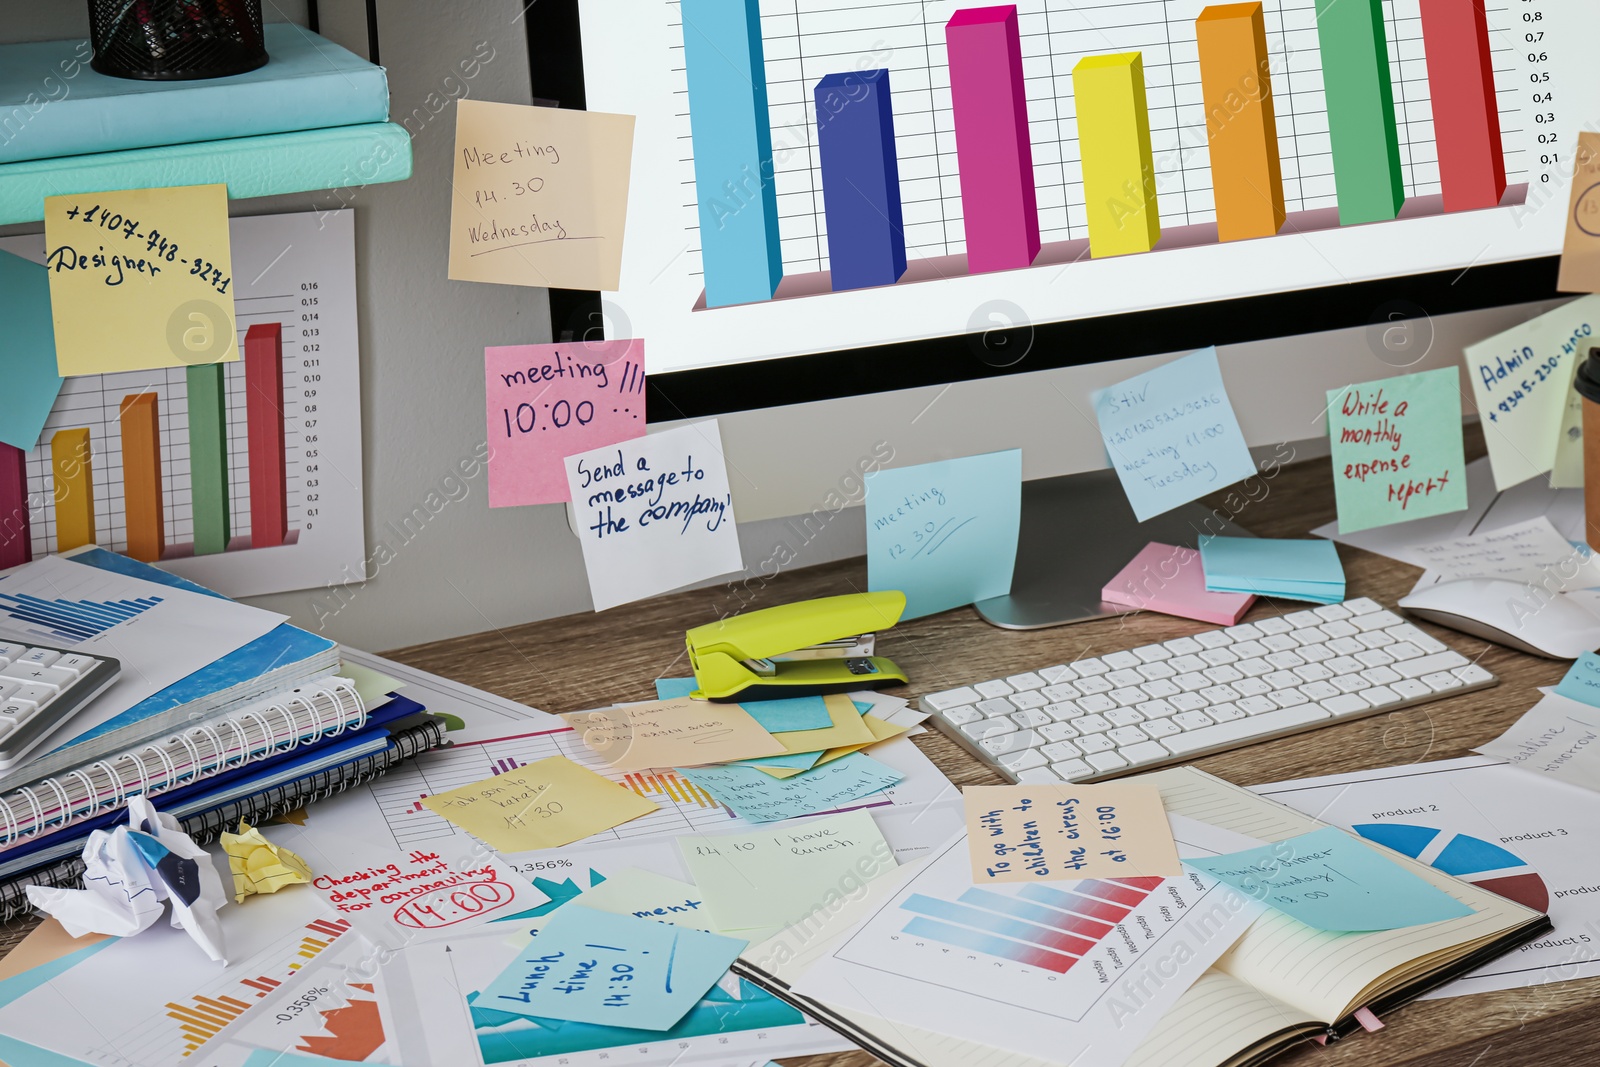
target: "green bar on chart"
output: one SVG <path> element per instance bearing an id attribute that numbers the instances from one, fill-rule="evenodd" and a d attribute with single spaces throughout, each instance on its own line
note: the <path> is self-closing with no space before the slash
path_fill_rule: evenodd
<path id="1" fill-rule="evenodd" d="M 1394 97 L 1382 0 L 1316 0 L 1316 15 L 1341 225 L 1350 225 L 1396 219 L 1405 200 Z"/>
<path id="2" fill-rule="evenodd" d="M 226 551 L 230 538 L 224 371 L 222 363 L 187 367 L 187 405 L 195 556 Z"/>

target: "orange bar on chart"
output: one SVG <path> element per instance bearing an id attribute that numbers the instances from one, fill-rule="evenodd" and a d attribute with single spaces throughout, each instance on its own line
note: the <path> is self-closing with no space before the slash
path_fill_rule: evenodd
<path id="1" fill-rule="evenodd" d="M 1219 234 L 1222 241 L 1274 236 L 1287 219 L 1262 3 L 1221 4 L 1203 9 L 1196 25 Z"/>
<path id="2" fill-rule="evenodd" d="M 153 392 L 124 396 L 120 416 L 124 486 L 124 514 L 127 531 L 127 555 L 147 563 L 158 563 L 165 551 L 165 534 L 158 412 L 158 395 Z"/>
<path id="3" fill-rule="evenodd" d="M 57 551 L 61 552 L 97 542 L 96 530 L 90 431 L 86 428 L 59 430 L 51 438 L 51 455 L 57 536 Z"/>

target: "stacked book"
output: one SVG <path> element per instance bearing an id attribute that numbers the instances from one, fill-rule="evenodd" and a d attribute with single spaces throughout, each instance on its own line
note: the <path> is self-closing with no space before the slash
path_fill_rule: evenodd
<path id="1" fill-rule="evenodd" d="M 131 795 L 146 795 L 158 809 L 179 819 L 187 833 L 203 843 L 243 821 L 258 823 L 371 780 L 398 763 L 443 742 L 444 723 L 414 701 L 387 692 L 383 680 L 342 664 L 337 643 L 268 616 L 259 626 L 262 634 L 123 709 L 112 689 L 83 710 L 50 741 L 66 738 L 0 777 L 0 922 L 29 910 L 25 885 L 75 886 L 83 873 L 80 854 L 91 831 L 117 825 Z M 172 589 L 215 598 L 215 593 L 156 568 L 92 547 L 51 562 L 108 572 L 123 587 L 173 598 Z M 120 657 L 124 679 L 150 673 L 162 633 L 146 620 L 125 622 L 101 635 L 107 644 L 94 650 Z M 0 616 L 0 640 L 35 641 L 37 636 L 16 632 L 17 620 Z M 31 564 L 0 575 L 0 592 L 26 576 Z M 236 613 L 257 611 L 227 602 Z"/>
<path id="2" fill-rule="evenodd" d="M 410 134 L 388 119 L 388 90 L 385 71 L 302 27 L 277 22 L 264 27 L 269 63 L 249 73 L 197 81 L 140 81 L 110 77 L 91 70 L 88 41 L 56 41 L 0 45 L 0 224 L 41 221 L 46 196 L 151 187 L 225 183 L 231 199 L 335 188 L 352 188 L 407 179 L 411 171 Z"/>

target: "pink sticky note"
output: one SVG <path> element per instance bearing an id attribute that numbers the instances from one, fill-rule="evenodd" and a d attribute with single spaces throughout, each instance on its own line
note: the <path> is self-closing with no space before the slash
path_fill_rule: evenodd
<path id="1" fill-rule="evenodd" d="M 489 347 L 485 349 L 488 440 L 492 449 L 489 461 L 489 506 L 502 507 L 561 502 L 570 500 L 564 457 L 641 437 L 646 433 L 644 347 L 642 339 Z"/>
<path id="2" fill-rule="evenodd" d="M 1255 601 L 1253 594 L 1207 592 L 1199 553 L 1191 549 L 1151 542 L 1102 590 L 1102 598 L 1108 603 L 1224 625 L 1235 625 Z"/>

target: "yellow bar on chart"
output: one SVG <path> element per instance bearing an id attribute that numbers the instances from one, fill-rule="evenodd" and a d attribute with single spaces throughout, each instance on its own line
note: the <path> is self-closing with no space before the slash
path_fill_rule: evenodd
<path id="1" fill-rule="evenodd" d="M 1141 52 L 1085 57 L 1072 71 L 1092 257 L 1098 258 L 1150 251 L 1161 236 L 1151 138 Z"/>
<path id="2" fill-rule="evenodd" d="M 57 551 L 62 552 L 85 545 L 93 544 L 97 541 L 91 458 L 91 442 L 89 428 L 59 430 L 51 438 L 51 455 L 57 535 Z"/>

